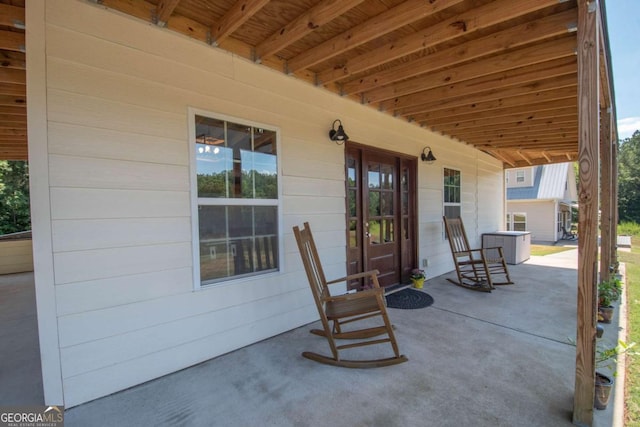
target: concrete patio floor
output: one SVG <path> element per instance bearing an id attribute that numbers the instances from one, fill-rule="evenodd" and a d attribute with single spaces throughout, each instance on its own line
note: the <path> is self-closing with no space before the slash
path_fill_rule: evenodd
<path id="1" fill-rule="evenodd" d="M 415 310 L 389 309 L 401 350 L 409 359 L 407 363 L 379 369 L 357 370 L 326 366 L 302 358 L 299 353 L 308 350 L 329 354 L 326 341 L 307 332 L 314 325 L 308 325 L 195 366 L 107 397 L 68 409 L 64 415 L 67 426 L 355 426 L 571 426 L 575 365 L 575 349 L 567 340 L 576 336 L 576 278 L 577 250 L 572 250 L 542 257 L 535 257 L 523 264 L 509 267 L 516 285 L 499 287 L 490 294 L 471 291 L 451 284 L 446 279 L 450 274 L 427 280 L 424 290 L 436 300 L 431 307 Z M 595 427 L 613 426 L 613 400 L 606 411 L 595 411 Z M 617 324 L 606 325 L 605 337 L 616 342 Z M 388 355 L 387 345 L 368 347 L 380 352 L 381 358 Z M 4 391 L 0 396 L 0 406 L 6 404 Z"/>

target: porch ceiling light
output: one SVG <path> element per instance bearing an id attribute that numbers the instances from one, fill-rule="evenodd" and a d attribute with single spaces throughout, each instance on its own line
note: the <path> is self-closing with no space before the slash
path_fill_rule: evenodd
<path id="1" fill-rule="evenodd" d="M 430 164 L 434 162 L 436 159 L 430 147 L 428 146 L 422 150 L 421 159 L 421 160 Z M 428 148 L 428 153 L 425 153 L 425 149 L 426 151 Z"/>
<path id="2" fill-rule="evenodd" d="M 348 140 L 348 136 L 345 131 L 340 120 L 336 119 L 332 124 L 332 128 L 329 132 L 329 138 L 333 141 L 339 144 L 343 144 L 344 142 Z M 337 131 L 335 128 L 336 123 L 339 123 Z"/>

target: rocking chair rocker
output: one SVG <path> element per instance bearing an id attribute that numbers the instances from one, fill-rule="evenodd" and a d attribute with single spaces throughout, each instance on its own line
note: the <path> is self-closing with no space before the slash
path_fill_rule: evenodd
<path id="1" fill-rule="evenodd" d="M 405 356 L 400 354 L 392 326 L 389 320 L 384 299 L 384 290 L 378 285 L 377 270 L 356 274 L 327 282 L 319 258 L 309 225 L 306 221 L 301 231 L 298 226 L 293 227 L 298 246 L 323 328 L 311 330 L 312 334 L 326 337 L 332 352 L 332 357 L 310 352 L 303 352 L 302 356 L 314 361 L 330 365 L 351 368 L 372 368 L 392 365 L 408 361 Z M 340 357 L 340 350 L 383 343 L 391 343 L 394 357 L 368 360 L 347 360 Z M 328 289 L 331 284 L 341 283 L 360 278 L 368 278 L 373 287 L 363 291 L 333 296 Z M 382 325 L 358 329 L 343 330 L 343 326 L 349 323 L 381 316 Z M 335 341 L 341 339 L 351 340 L 347 344 L 337 345 Z M 376 339 L 370 339 L 382 335 L 387 336 Z"/>
<path id="2" fill-rule="evenodd" d="M 446 279 L 455 284 L 470 289 L 485 292 L 491 292 L 495 285 L 502 285 L 513 284 L 510 278 L 503 252 L 502 247 L 498 247 L 475 249 L 470 249 L 464 226 L 460 218 L 451 219 L 443 217 L 457 275 L 459 280 Z M 504 279 L 500 281 L 495 280 L 498 275 Z"/>

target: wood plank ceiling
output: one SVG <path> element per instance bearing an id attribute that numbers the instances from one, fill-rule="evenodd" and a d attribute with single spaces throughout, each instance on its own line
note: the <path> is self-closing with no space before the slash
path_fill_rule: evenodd
<path id="1" fill-rule="evenodd" d="M 577 160 L 578 149 L 576 32 L 577 9 L 576 0 L 92 0 L 100 4 L 205 42 L 312 83 L 421 127 L 458 139 L 501 160 L 506 168 Z M 8 120 L 24 110 L 24 80 L 8 82 L 6 77 L 2 83 L 0 154 L 18 153 L 20 138 L 26 138 L 22 121 Z M 3 45 L 4 71 L 17 74 L 16 70 L 24 71 L 24 56 L 17 42 L 13 50 Z M 9 25 L 5 18 L 2 22 L 4 34 L 24 38 L 24 32 Z M 24 0 L 0 0 L 15 6 L 24 6 Z"/>
<path id="2" fill-rule="evenodd" d="M 0 159 L 27 160 L 26 87 L 25 44 L 25 0 L 0 0 Z"/>

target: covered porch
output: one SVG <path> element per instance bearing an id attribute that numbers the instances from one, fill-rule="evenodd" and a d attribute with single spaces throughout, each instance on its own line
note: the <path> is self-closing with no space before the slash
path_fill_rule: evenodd
<path id="1" fill-rule="evenodd" d="M 575 348 L 569 344 L 576 332 L 577 248 L 557 254 L 533 258 L 525 263 L 510 267 L 516 285 L 501 287 L 490 294 L 472 292 L 448 283 L 446 275 L 429 280 L 424 290 L 436 300 L 431 307 L 415 310 L 389 309 L 401 349 L 410 362 L 388 368 L 359 370 L 330 367 L 312 362 L 299 356 L 305 350 L 328 352 L 326 341 L 309 333 L 310 324 L 195 366 L 107 397 L 67 410 L 65 422 L 70 426 L 91 425 L 227 425 L 276 425 L 395 426 L 418 425 L 447 426 L 476 425 L 514 426 L 571 426 L 574 386 Z M 609 426 L 622 415 L 623 396 L 618 392 L 613 395 L 607 411 L 594 411 L 594 426 Z M 619 319 L 605 329 L 604 341 L 616 342 Z"/>
<path id="2" fill-rule="evenodd" d="M 410 358 L 408 363 L 384 369 L 352 370 L 317 364 L 299 356 L 302 350 L 329 352 L 325 341 L 308 333 L 311 324 L 144 384 L 67 410 L 65 420 L 68 426 L 101 425 L 227 425 L 418 425 L 449 426 L 474 425 L 519 426 L 571 425 L 575 349 L 568 342 L 575 337 L 575 313 L 577 248 L 553 255 L 535 256 L 523 264 L 509 267 L 516 285 L 501 287 L 491 294 L 471 292 L 447 282 L 448 274 L 429 280 L 423 290 L 435 299 L 433 306 L 416 310 L 389 309 L 402 352 Z M 0 336 L 12 346 L 5 346 L 0 367 L 5 387 L 0 390 L 0 400 L 5 404 L 43 404 L 43 397 L 35 314 L 33 272 L 0 276 Z M 606 411 L 594 411 L 594 425 L 602 427 L 622 424 L 624 376 L 618 376 L 616 388 Z M 600 341 L 609 345 L 626 332 L 624 319 L 615 318 Z"/>
<path id="3" fill-rule="evenodd" d="M 580 160 L 580 257 L 577 276 L 570 281 L 579 290 L 571 323 L 579 347 L 567 372 L 575 371 L 575 383 L 566 390 L 574 395 L 573 416 L 575 424 L 591 425 L 593 393 L 597 216 L 599 189 L 603 196 L 601 278 L 615 260 L 615 104 L 610 79 L 605 12 L 598 2 L 517 1 L 346 1 L 267 1 L 102 1 L 30 2 L 25 13 L 30 32 L 15 28 L 29 48 L 28 105 L 22 95 L 9 100 L 12 115 L 29 115 L 29 144 L 24 123 L 10 129 L 25 137 L 5 141 L 4 158 L 30 159 L 37 298 L 46 403 L 73 406 L 230 351 L 227 338 L 244 327 L 244 337 L 229 345 L 238 348 L 312 320 L 288 233 L 291 225 L 306 220 L 323 222 L 334 270 L 345 270 L 345 159 L 342 147 L 327 144 L 327 122 L 343 119 L 354 140 L 415 158 L 428 147 L 437 151 L 438 169 L 419 163 L 415 186 L 418 247 L 415 260 L 428 260 L 433 277 L 447 271 L 449 258 L 441 231 L 443 165 L 460 169 L 462 197 L 455 202 L 479 233 L 494 230 L 504 221 L 500 179 L 504 168 Z M 199 231 L 188 229 L 197 216 L 191 179 L 194 168 L 193 107 L 281 132 L 280 252 L 292 261 L 264 281 L 260 278 L 200 293 L 198 262 L 190 256 Z M 447 334 L 447 349 L 471 360 L 455 366 L 485 367 L 496 346 L 490 338 L 479 344 L 477 329 L 465 337 L 454 327 Z M 224 325 L 212 341 L 190 339 L 191 323 Z M 274 303 L 248 326 L 241 322 L 268 298 Z M 474 400 L 496 402 L 491 385 L 485 393 L 473 393 Z M 469 402 L 465 387 L 449 397 L 446 402 Z M 457 343 L 472 340 L 484 353 L 468 352 Z M 173 334 L 167 333 L 167 313 L 175 313 Z M 223 309 L 241 306 L 232 322 Z M 505 366 L 497 365 L 482 376 L 501 373 Z M 150 353 L 140 342 L 153 342 L 158 348 Z M 14 79 L 23 91 L 26 82 L 21 74 Z M 314 203 L 321 192 L 323 211 Z M 123 358 L 117 348 L 132 350 Z M 474 313 L 461 313 L 467 323 Z M 382 400 L 395 402 L 397 393 Z M 565 302 L 575 306 L 574 294 Z"/>

